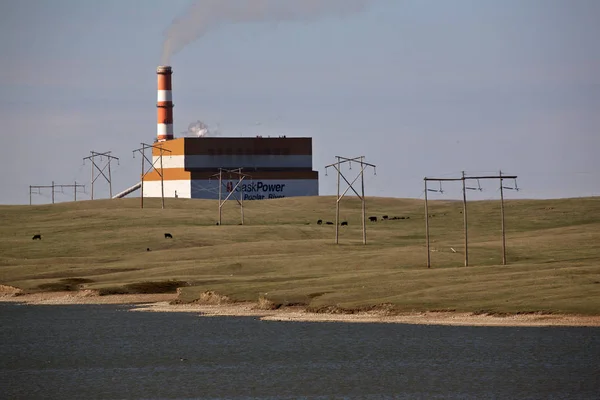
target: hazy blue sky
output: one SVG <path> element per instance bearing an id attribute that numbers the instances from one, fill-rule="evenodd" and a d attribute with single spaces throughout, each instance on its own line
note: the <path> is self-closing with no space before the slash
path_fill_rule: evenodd
<path id="1" fill-rule="evenodd" d="M 600 0 L 372 0 L 363 12 L 292 22 L 279 21 L 222 25 L 172 56 L 176 136 L 198 119 L 227 136 L 281 135 L 313 137 L 313 168 L 320 171 L 320 194 L 335 194 L 335 174 L 324 175 L 324 166 L 335 161 L 334 156 L 364 156 L 378 167 L 376 177 L 369 171 L 366 182 L 367 196 L 421 197 L 424 177 L 502 171 L 518 175 L 522 191 L 508 196 L 534 198 L 600 195 Z M 30 185 L 81 182 L 89 186 L 90 165 L 81 161 L 91 151 L 110 151 L 121 160 L 113 169 L 113 190 L 117 192 L 139 181 L 139 158 L 132 159 L 132 151 L 142 142 L 151 143 L 156 135 L 156 67 L 160 62 L 164 32 L 190 1 L 118 0 L 25 0 L 0 2 L 0 117 L 2 124 L 0 203 L 28 203 Z M 486 182 L 482 193 L 468 193 L 474 199 L 498 198 L 496 182 Z M 460 195 L 460 184 L 445 186 L 448 198 Z M 50 191 L 34 196 L 34 203 L 50 202 Z M 99 180 L 96 192 L 108 196 L 106 184 Z M 71 194 L 57 194 L 57 201 L 71 200 Z"/>

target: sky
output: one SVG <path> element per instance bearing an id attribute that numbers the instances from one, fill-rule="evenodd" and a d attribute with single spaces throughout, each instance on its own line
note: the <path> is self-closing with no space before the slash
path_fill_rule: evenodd
<path id="1" fill-rule="evenodd" d="M 170 58 L 173 69 L 174 134 L 181 137 L 190 123 L 201 120 L 221 136 L 309 136 L 313 138 L 313 168 L 320 173 L 320 195 L 336 194 L 335 171 L 323 167 L 335 162 L 335 156 L 362 157 L 377 168 L 365 171 L 366 196 L 423 198 L 423 177 L 458 177 L 463 170 L 470 175 L 498 173 L 517 175 L 520 191 L 507 191 L 507 198 L 554 198 L 600 196 L 600 2 L 593 0 L 364 0 L 355 10 L 287 20 L 276 18 L 246 22 L 231 18 L 213 26 Z M 83 184 L 77 199 L 90 198 L 90 151 L 107 152 L 120 159 L 111 164 L 113 194 L 139 182 L 140 161 L 132 151 L 156 138 L 156 67 L 160 65 L 165 35 L 172 23 L 195 2 L 180 0 L 40 0 L 0 1 L 0 119 L 3 123 L 0 165 L 0 204 L 29 204 L 30 185 Z M 498 181 L 481 181 L 482 191 L 468 192 L 470 200 L 499 199 Z M 430 198 L 448 199 L 461 197 L 461 183 L 444 183 L 444 194 L 430 193 Z M 42 189 L 31 196 L 34 204 L 50 203 L 50 189 Z M 95 198 L 108 197 L 108 183 L 100 177 L 95 184 Z M 72 201 L 72 188 L 57 191 L 55 201 Z M 359 171 L 343 169 L 350 181 Z"/>

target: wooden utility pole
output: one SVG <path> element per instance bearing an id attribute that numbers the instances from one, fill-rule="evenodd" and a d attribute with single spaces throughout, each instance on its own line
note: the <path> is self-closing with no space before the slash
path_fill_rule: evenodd
<path id="1" fill-rule="evenodd" d="M 144 202 L 144 190 L 143 192 L 144 184 L 145 168 L 144 161 L 145 163 L 145 158 L 143 155 L 141 158 L 141 181 L 140 194 L 141 194 L 140 198 L 140 202 L 141 208 L 143 208 Z"/>
<path id="2" fill-rule="evenodd" d="M 464 266 L 467 267 L 468 265 L 468 222 L 467 211 L 466 190 L 465 173 L 466 172 L 462 171 L 462 180 L 463 202 L 463 210 L 464 232 Z"/>
<path id="3" fill-rule="evenodd" d="M 428 205 L 427 190 L 428 192 L 427 184 L 427 180 L 425 177 L 424 181 L 424 185 L 425 209 L 425 233 L 426 237 L 427 259 L 427 268 L 431 267 L 430 249 L 429 234 L 429 220 Z"/>
<path id="4" fill-rule="evenodd" d="M 427 267 L 429 268 L 431 267 L 430 248 L 429 222 L 428 201 L 428 197 L 427 193 L 432 192 L 443 193 L 443 190 L 441 186 L 442 182 L 453 181 L 459 181 L 463 178 L 430 178 L 424 177 L 425 191 L 425 213 L 426 235 L 427 261 Z M 439 189 L 429 189 L 427 183 L 429 181 L 434 181 L 439 182 L 440 186 Z"/>
<path id="5" fill-rule="evenodd" d="M 77 184 L 77 181 L 73 184 L 55 184 L 53 180 L 52 183 L 53 184 L 44 186 L 42 185 L 29 185 L 29 192 L 30 206 L 32 203 L 32 189 L 38 189 L 38 195 L 40 193 L 39 189 L 50 188 L 51 192 L 52 204 L 56 203 L 55 202 L 55 198 L 56 188 L 60 188 L 62 193 L 62 189 L 67 188 L 74 188 L 74 201 L 77 201 L 77 188 L 81 187 L 85 189 L 85 185 Z"/>
<path id="6" fill-rule="evenodd" d="M 506 250 L 505 219 L 504 196 L 504 190 L 512 190 L 519 191 L 516 181 L 516 176 L 506 176 L 502 175 L 502 171 L 499 171 L 501 202 L 502 237 L 503 255 L 503 265 L 506 265 Z M 508 187 L 503 185 L 503 179 L 514 179 L 515 187 Z"/>
<path id="7" fill-rule="evenodd" d="M 63 187 L 64 188 L 73 188 L 74 190 L 74 201 L 77 201 L 77 188 L 80 187 L 85 188 L 85 185 L 77 184 L 76 180 L 75 183 L 71 185 L 72 184 L 53 184 L 54 188 L 60 188 L 62 192 Z"/>
<path id="8" fill-rule="evenodd" d="M 500 182 L 501 208 L 502 242 L 502 259 L 503 265 L 506 265 L 506 253 L 504 207 L 504 200 L 503 189 L 516 190 L 520 190 L 516 184 L 517 175 L 502 175 L 501 170 L 498 176 L 491 175 L 479 176 L 466 176 L 463 170 L 461 178 L 424 178 L 425 182 L 425 199 L 426 229 L 427 265 L 430 269 L 430 254 L 429 237 L 428 214 L 428 203 L 427 191 L 439 192 L 439 191 L 427 188 L 427 181 L 462 181 L 463 203 L 464 237 L 464 249 L 465 253 L 464 260 L 464 265 L 468 266 L 469 261 L 468 256 L 468 228 L 467 201 L 466 190 L 482 190 L 480 186 L 476 188 L 466 186 L 466 180 L 475 180 L 498 179 Z M 513 179 L 515 182 L 515 188 L 503 186 L 503 179 Z M 442 191 L 440 187 L 439 193 Z"/>
<path id="9" fill-rule="evenodd" d="M 501 207 L 501 219 L 502 241 L 502 261 L 503 265 L 506 265 L 506 253 L 505 230 L 505 220 L 504 205 L 503 184 L 502 171 L 499 171 L 499 175 L 500 177 L 499 181 L 500 185 Z"/>
<path id="10" fill-rule="evenodd" d="M 367 241 L 366 234 L 366 201 L 364 185 L 364 156 L 361 156 L 361 162 L 360 160 L 361 170 L 361 181 L 362 215 L 362 228 L 363 240 L 363 244 L 366 244 L 366 239 Z M 375 168 L 374 164 L 372 168 Z"/>
<path id="11" fill-rule="evenodd" d="M 341 200 L 350 189 L 361 199 L 362 221 L 362 232 L 363 244 L 366 244 L 366 201 L 364 187 L 364 170 L 369 166 L 373 168 L 376 175 L 376 166 L 364 161 L 364 156 L 349 158 L 338 156 L 336 156 L 337 162 L 324 167 L 327 173 L 327 168 L 332 167 L 337 171 L 337 188 L 336 211 L 335 243 L 339 244 L 339 204 Z M 360 164 L 360 172 L 351 183 L 341 172 L 341 165 L 347 163 L 351 165 L 352 162 L 356 162 Z M 361 180 L 361 195 L 354 189 L 353 184 L 357 181 L 360 176 Z M 344 180 L 348 186 L 340 196 L 340 178 Z"/>
<path id="12" fill-rule="evenodd" d="M 132 151 L 134 159 L 136 151 L 142 155 L 141 186 L 141 209 L 144 205 L 144 195 L 143 191 L 144 181 L 144 177 L 152 170 L 156 171 L 159 175 L 161 179 L 161 208 L 164 209 L 165 207 L 164 196 L 164 181 L 163 158 L 163 153 L 166 152 L 171 153 L 171 150 L 163 148 L 162 143 L 157 145 L 152 145 L 144 143 L 141 143 L 141 147 Z M 159 149 L 159 155 L 157 159 L 152 161 L 146 157 L 145 150 L 149 148 L 152 149 Z M 146 171 L 144 159 L 150 163 L 150 168 Z M 158 160 L 161 168 L 159 169 L 154 165 Z"/>
<path id="13" fill-rule="evenodd" d="M 40 189 L 51 188 L 53 194 L 53 185 L 30 185 L 29 188 L 30 205 L 32 205 L 32 189 L 36 189 L 38 190 L 37 194 L 41 194 Z M 54 200 L 53 196 L 52 195 L 52 200 Z M 53 201 L 52 201 L 53 203 L 55 202 Z"/>

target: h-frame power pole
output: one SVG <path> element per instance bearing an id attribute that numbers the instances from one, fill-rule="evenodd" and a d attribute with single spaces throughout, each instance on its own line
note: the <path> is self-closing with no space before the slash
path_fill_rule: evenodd
<path id="1" fill-rule="evenodd" d="M 112 186 L 111 167 L 110 167 L 112 160 L 117 160 L 119 163 L 119 158 L 111 155 L 111 151 L 101 153 L 93 151 L 90 151 L 91 155 L 87 157 L 83 158 L 84 164 L 86 159 L 91 161 L 91 200 L 95 199 L 94 198 L 94 183 L 98 177 L 103 176 L 108 183 L 109 187 L 110 198 L 112 198 Z M 96 162 L 95 159 L 98 158 L 103 162 L 103 157 L 106 157 L 106 163 L 101 169 Z M 108 175 L 107 177 L 104 172 L 106 168 Z M 96 175 L 96 170 L 98 171 Z"/>
<path id="2" fill-rule="evenodd" d="M 499 175 L 467 176 L 463 170 L 461 178 L 424 178 L 425 208 L 426 239 L 427 257 L 427 267 L 431 268 L 429 229 L 428 199 L 427 192 L 444 192 L 441 188 L 441 183 L 451 181 L 462 181 L 463 209 L 464 250 L 464 266 L 469 266 L 468 251 L 468 225 L 467 202 L 467 190 L 482 190 L 479 184 L 480 180 L 498 179 L 500 183 L 501 205 L 501 219 L 502 241 L 502 263 L 506 266 L 506 251 L 505 230 L 504 207 L 504 200 L 503 189 L 514 190 L 519 190 L 516 181 L 517 175 L 502 175 L 502 171 L 499 171 Z M 503 187 L 503 179 L 513 179 L 515 183 L 515 187 Z M 427 182 L 435 181 L 440 183 L 440 190 L 428 188 Z M 469 180 L 477 180 L 478 184 L 476 188 L 467 186 L 466 183 Z"/>
<path id="3" fill-rule="evenodd" d="M 244 210 L 243 201 L 244 193 L 242 183 L 245 178 L 251 178 L 251 176 L 242 173 L 242 168 L 231 169 L 231 170 L 219 168 L 219 172 L 212 177 L 218 177 L 219 181 L 219 191 L 218 224 L 222 225 L 222 208 L 227 200 L 231 197 L 235 199 L 240 207 L 241 213 L 241 224 L 244 225 Z M 235 174 L 237 181 L 235 185 L 230 181 L 224 186 L 228 192 L 227 196 L 222 200 L 223 178 L 223 173 L 227 173 L 230 177 Z M 239 200 L 236 194 L 238 187 L 241 189 Z"/>
<path id="4" fill-rule="evenodd" d="M 32 205 L 32 193 L 33 193 L 32 189 L 38 189 L 38 195 L 40 189 L 51 188 L 52 198 L 52 204 L 56 203 L 55 202 L 55 192 L 56 188 L 60 188 L 62 193 L 62 189 L 67 188 L 74 188 L 74 201 L 77 201 L 77 188 L 81 187 L 85 189 L 85 185 L 77 184 L 76 180 L 73 184 L 65 185 L 67 184 L 55 184 L 53 180 L 52 185 L 29 185 L 29 204 Z"/>
<path id="5" fill-rule="evenodd" d="M 376 165 L 364 162 L 365 156 L 362 156 L 351 158 L 336 156 L 337 162 L 326 166 L 324 166 L 327 174 L 327 168 L 332 167 L 337 171 L 337 189 L 335 231 L 335 243 L 339 244 L 339 204 L 341 200 L 350 189 L 351 189 L 361 201 L 362 209 L 362 232 L 363 244 L 366 244 L 366 202 L 364 188 L 364 171 L 367 167 L 371 167 L 374 169 L 374 173 L 376 176 Z M 360 165 L 360 170 L 357 176 L 351 182 L 345 177 L 341 171 L 341 165 L 347 163 L 351 167 L 352 161 Z M 349 185 L 340 196 L 340 177 Z M 359 178 L 361 179 L 361 195 L 354 189 L 353 185 Z"/>
<path id="6" fill-rule="evenodd" d="M 145 143 L 141 143 L 142 147 L 137 149 L 133 150 L 133 156 L 135 159 L 135 153 L 138 152 L 142 155 L 141 160 L 141 179 L 140 194 L 141 208 L 145 207 L 144 206 L 144 197 L 143 193 L 144 183 L 144 178 L 149 171 L 153 170 L 157 172 L 161 179 L 161 209 L 165 209 L 164 194 L 163 152 L 171 153 L 171 150 L 165 149 L 160 145 L 150 145 Z M 154 149 L 159 149 L 159 156 L 156 160 L 152 161 L 146 157 L 145 150 L 149 148 Z M 150 164 L 150 168 L 146 171 L 145 164 L 145 159 Z M 156 161 L 159 161 L 160 171 L 155 165 Z"/>

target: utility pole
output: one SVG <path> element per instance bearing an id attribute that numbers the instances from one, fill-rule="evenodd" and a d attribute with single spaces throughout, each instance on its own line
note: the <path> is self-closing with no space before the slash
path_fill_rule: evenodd
<path id="1" fill-rule="evenodd" d="M 219 172 L 212 177 L 219 177 L 219 188 L 218 193 L 219 197 L 218 218 L 218 224 L 222 225 L 222 209 L 226 201 L 231 197 L 235 199 L 240 207 L 241 215 L 241 224 L 244 225 L 244 212 L 243 199 L 244 195 L 243 186 L 240 186 L 245 178 L 251 178 L 251 176 L 242 173 L 242 168 L 231 169 L 231 170 L 219 168 Z M 237 182 L 235 185 L 229 180 L 225 187 L 229 194 L 222 200 L 223 177 L 223 173 L 229 174 L 230 180 L 232 175 L 236 175 Z M 241 190 L 239 200 L 236 194 L 235 194 L 239 186 Z"/>
<path id="2" fill-rule="evenodd" d="M 430 247 L 429 235 L 428 206 L 428 200 L 427 193 L 428 189 L 427 184 L 427 178 L 425 178 L 424 181 L 424 187 L 425 209 L 425 234 L 426 238 L 427 260 L 427 268 L 431 268 Z"/>
<path id="3" fill-rule="evenodd" d="M 468 265 L 468 222 L 467 211 L 466 190 L 465 173 L 466 172 L 462 171 L 462 180 L 463 202 L 463 211 L 464 233 L 464 253 L 465 251 L 464 260 L 464 266 L 467 267 Z"/>
<path id="4" fill-rule="evenodd" d="M 73 188 L 74 190 L 74 201 L 77 201 L 77 189 L 78 187 L 85 188 L 85 185 L 77 184 L 76 180 L 74 184 L 62 184 L 58 185 L 53 183 L 53 187 L 55 188 L 59 187 L 62 191 L 63 188 Z"/>
<path id="5" fill-rule="evenodd" d="M 336 211 L 335 243 L 339 244 L 339 227 L 340 223 L 339 218 L 339 205 L 341 200 L 350 189 L 351 189 L 361 201 L 362 225 L 362 232 L 363 244 L 366 244 L 366 202 L 364 186 L 364 171 L 367 167 L 371 167 L 374 169 L 374 173 L 376 176 L 376 165 L 364 162 L 365 156 L 362 156 L 351 158 L 336 156 L 337 162 L 324 167 L 327 175 L 327 168 L 332 167 L 337 171 L 337 188 Z M 350 167 L 352 162 L 357 162 L 360 166 L 360 172 L 351 182 L 345 177 L 341 171 L 341 165 L 347 163 Z M 361 195 L 354 189 L 353 184 L 357 181 L 360 176 L 361 180 Z M 340 178 L 344 180 L 348 186 L 340 196 Z"/>
<path id="6" fill-rule="evenodd" d="M 32 205 L 32 189 L 36 189 L 38 190 L 37 194 L 41 194 L 40 189 L 52 188 L 53 190 L 53 185 L 30 185 L 29 187 L 30 192 L 29 193 L 30 201 L 30 205 Z M 52 201 L 53 204 L 55 202 L 53 201 Z M 53 197 L 51 198 L 54 200 Z"/>
<path id="7" fill-rule="evenodd" d="M 164 209 L 165 207 L 164 194 L 164 181 L 163 158 L 163 153 L 166 152 L 171 153 L 171 150 L 163 148 L 162 143 L 157 145 L 152 145 L 144 143 L 141 143 L 141 147 L 137 149 L 133 150 L 133 156 L 135 159 L 135 153 L 138 152 L 142 155 L 141 165 L 142 163 L 141 176 L 141 208 L 145 207 L 144 206 L 144 192 L 143 194 L 144 180 L 145 176 L 152 170 L 156 171 L 160 177 L 161 181 L 161 208 Z M 158 158 L 153 161 L 149 160 L 145 154 L 145 150 L 149 148 L 152 149 L 159 149 L 159 154 Z M 144 159 L 148 161 L 151 167 L 146 171 Z M 156 168 L 155 163 L 159 160 L 160 169 Z"/>
<path id="8" fill-rule="evenodd" d="M 112 186 L 111 167 L 110 167 L 112 160 L 117 160 L 118 163 L 120 158 L 112 156 L 110 151 L 101 153 L 93 151 L 90 151 L 91 155 L 87 157 L 83 158 L 84 164 L 86 159 L 91 161 L 91 200 L 95 199 L 94 198 L 94 184 L 97 179 L 101 176 L 108 182 L 109 188 L 110 198 L 112 198 Z M 96 162 L 96 158 L 99 158 L 102 162 L 105 156 L 107 160 L 105 165 L 101 168 Z M 108 176 L 103 172 L 107 169 Z M 96 169 L 98 172 L 96 175 Z"/>
<path id="9" fill-rule="evenodd" d="M 430 258 L 429 233 L 428 218 L 429 217 L 427 191 L 438 192 L 443 192 L 441 189 L 441 182 L 448 181 L 462 181 L 463 203 L 464 237 L 464 265 L 468 267 L 468 228 L 467 205 L 467 201 L 466 190 L 475 190 L 482 191 L 479 181 L 489 179 L 497 179 L 500 181 L 501 207 L 502 241 L 502 253 L 503 265 L 506 265 L 505 231 L 504 208 L 503 189 L 519 190 L 516 183 L 517 175 L 512 176 L 502 175 L 501 170 L 498 176 L 491 175 L 481 176 L 466 176 L 463 170 L 461 178 L 424 178 L 425 184 L 425 205 L 427 261 L 427 268 L 431 267 Z M 440 182 L 440 190 L 428 189 L 427 185 L 427 181 L 436 181 Z M 515 187 L 505 187 L 502 183 L 503 179 L 513 179 L 515 183 Z M 466 186 L 466 180 L 478 180 L 477 188 Z"/>
<path id="10" fill-rule="evenodd" d="M 503 183 L 502 172 L 500 169 L 499 174 L 500 177 L 499 182 L 500 187 L 501 205 L 501 219 L 502 241 L 502 259 L 503 265 L 506 265 L 506 254 L 505 231 L 505 219 L 504 206 Z"/>
<path id="11" fill-rule="evenodd" d="M 442 186 L 442 182 L 457 181 L 463 180 L 460 178 L 432 178 L 424 177 L 425 191 L 425 213 L 426 235 L 427 261 L 427 267 L 429 268 L 431 267 L 430 246 L 429 223 L 428 200 L 427 192 L 431 192 L 444 193 Z M 428 188 L 427 183 L 429 181 L 435 181 L 439 183 L 439 189 L 432 189 Z"/>
<path id="12" fill-rule="evenodd" d="M 40 194 L 40 189 L 49 188 L 51 189 L 51 193 L 52 203 L 53 205 L 55 202 L 55 198 L 56 188 L 60 188 L 61 190 L 65 188 L 74 188 L 74 201 L 77 201 L 77 188 L 82 187 L 80 188 L 85 188 L 85 185 L 77 184 L 77 182 L 71 185 L 63 184 L 55 184 L 53 180 L 51 185 L 29 185 L 29 200 L 30 200 L 29 204 L 32 205 L 32 195 L 33 189 L 38 189 L 38 194 Z"/>
<path id="13" fill-rule="evenodd" d="M 519 189 L 516 183 L 516 176 L 515 179 L 515 187 L 505 187 L 503 184 L 503 180 L 506 178 L 502 175 L 502 171 L 499 171 L 500 190 L 501 198 L 501 217 L 502 239 L 502 255 L 503 265 L 506 265 L 506 249 L 505 226 L 505 220 L 504 197 L 504 189 L 513 190 L 519 191 Z M 506 177 L 509 178 L 511 177 Z"/>

